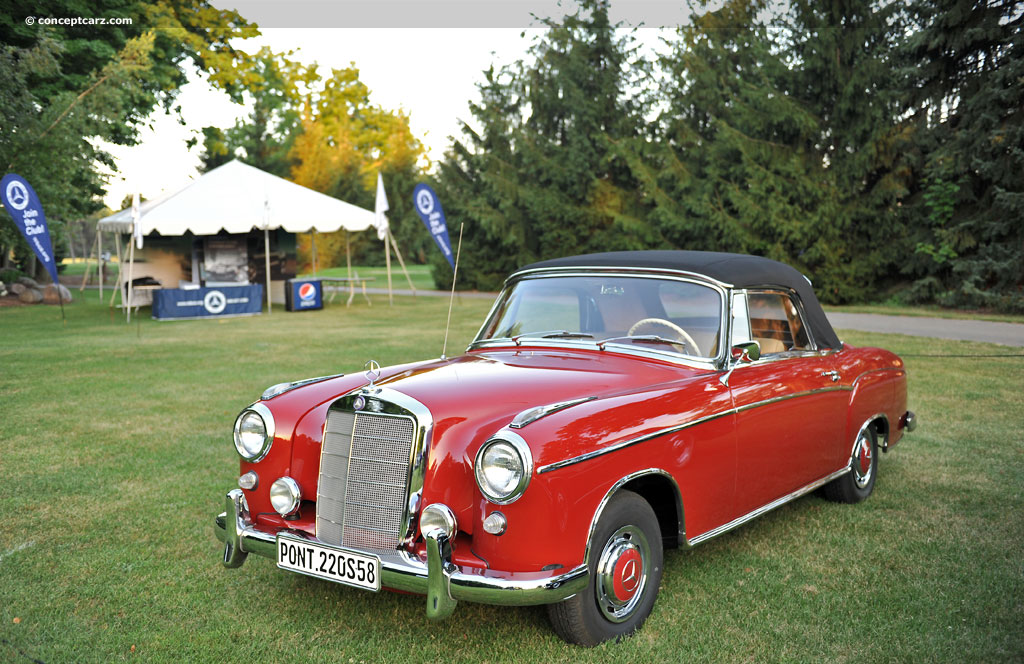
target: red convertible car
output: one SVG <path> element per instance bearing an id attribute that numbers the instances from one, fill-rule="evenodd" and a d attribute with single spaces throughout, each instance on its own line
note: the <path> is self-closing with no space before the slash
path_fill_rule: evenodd
<path id="1" fill-rule="evenodd" d="M 817 488 L 836 501 L 855 504 L 871 494 L 878 471 L 878 452 L 890 450 L 916 422 L 907 407 L 906 370 L 900 358 L 884 349 L 851 347 L 837 339 L 806 278 L 793 268 L 764 258 L 722 253 L 655 251 L 595 254 L 538 262 L 513 274 L 465 355 L 368 371 L 275 385 L 239 414 L 234 426 L 234 443 L 241 458 L 240 477 L 215 525 L 226 567 L 239 567 L 250 552 L 272 558 L 279 568 L 373 591 L 385 588 L 424 594 L 429 618 L 447 617 L 459 600 L 505 605 L 547 604 L 554 631 L 570 642 L 591 645 L 635 632 L 652 610 L 662 573 L 664 549 L 697 545 Z"/>

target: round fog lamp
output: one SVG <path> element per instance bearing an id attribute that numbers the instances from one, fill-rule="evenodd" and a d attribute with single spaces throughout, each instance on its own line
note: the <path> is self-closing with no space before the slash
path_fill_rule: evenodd
<path id="1" fill-rule="evenodd" d="M 484 531 L 493 535 L 500 535 L 505 532 L 507 525 L 506 517 L 500 512 L 493 512 L 484 519 L 483 524 Z"/>
<path id="2" fill-rule="evenodd" d="M 301 493 L 298 483 L 293 479 L 286 476 L 278 479 L 273 483 L 270 489 L 270 498 L 273 508 L 283 517 L 291 516 L 297 512 L 301 502 Z"/>
<path id="3" fill-rule="evenodd" d="M 246 490 L 254 490 L 258 485 L 259 477 L 254 471 L 248 471 L 239 478 L 238 483 L 239 487 Z"/>
<path id="4" fill-rule="evenodd" d="M 457 522 L 454 513 L 446 505 L 439 503 L 435 503 L 424 508 L 420 518 L 420 526 L 421 532 L 425 535 L 432 534 L 442 534 L 451 538 L 457 530 Z"/>

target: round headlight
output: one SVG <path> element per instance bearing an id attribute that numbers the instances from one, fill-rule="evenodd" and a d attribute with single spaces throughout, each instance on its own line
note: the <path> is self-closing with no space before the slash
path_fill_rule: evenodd
<path id="1" fill-rule="evenodd" d="M 497 504 L 508 504 L 518 499 L 528 486 L 532 472 L 532 455 L 528 446 L 520 436 L 512 432 L 503 431 L 483 445 L 477 454 L 474 468 L 477 484 L 484 496 L 490 501 Z"/>
<path id="2" fill-rule="evenodd" d="M 270 489 L 270 498 L 273 508 L 282 516 L 286 517 L 296 513 L 301 503 L 301 493 L 298 483 L 292 478 L 286 476 L 278 479 L 273 483 Z"/>
<path id="3" fill-rule="evenodd" d="M 274 422 L 273 417 L 268 408 L 262 404 L 257 403 L 242 411 L 236 419 L 234 427 L 234 443 L 237 451 L 246 461 L 255 462 L 261 460 L 268 453 L 274 437 Z"/>

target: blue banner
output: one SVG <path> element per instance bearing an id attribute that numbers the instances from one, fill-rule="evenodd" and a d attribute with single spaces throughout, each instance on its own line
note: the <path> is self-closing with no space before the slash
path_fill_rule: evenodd
<path id="1" fill-rule="evenodd" d="M 446 221 L 440 202 L 435 192 L 427 185 L 422 183 L 415 186 L 413 194 L 414 207 L 436 243 L 454 270 L 454 263 Z"/>
<path id="2" fill-rule="evenodd" d="M 161 320 L 170 320 L 251 315 L 260 314 L 262 309 L 263 286 L 259 284 L 199 288 L 187 289 L 159 289 L 153 291 L 152 317 Z"/>
<path id="3" fill-rule="evenodd" d="M 0 197 L 7 211 L 37 257 L 44 264 L 52 279 L 54 284 L 58 283 L 56 265 L 50 236 L 41 204 L 35 191 L 23 177 L 11 173 L 4 176 L 0 182 Z"/>

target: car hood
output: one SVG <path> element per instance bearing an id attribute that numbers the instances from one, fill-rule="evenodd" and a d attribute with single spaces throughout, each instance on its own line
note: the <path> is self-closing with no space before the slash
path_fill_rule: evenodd
<path id="1" fill-rule="evenodd" d="M 587 397 L 603 397 L 687 378 L 697 370 L 668 363 L 647 361 L 603 351 L 521 349 L 475 352 L 445 361 L 433 361 L 397 372 L 378 382 L 422 402 L 431 411 L 436 423 L 450 418 L 475 420 L 480 424 L 498 418 L 497 426 L 503 426 L 524 409 L 557 402 Z"/>

